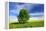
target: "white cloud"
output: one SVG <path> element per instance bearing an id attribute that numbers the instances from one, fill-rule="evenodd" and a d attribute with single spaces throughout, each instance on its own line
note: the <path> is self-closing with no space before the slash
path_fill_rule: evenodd
<path id="1" fill-rule="evenodd" d="M 17 16 L 9 16 L 9 23 L 14 22 L 18 22 L 18 20 Z"/>
<path id="2" fill-rule="evenodd" d="M 40 13 L 31 13 L 28 15 L 44 15 L 44 13 L 42 12 L 38 12 Z"/>
<path id="3" fill-rule="evenodd" d="M 40 13 L 30 13 L 30 16 L 33 16 L 29 18 L 33 20 L 44 20 L 44 13 L 41 12 Z M 34 17 L 33 17 L 34 16 Z"/>
<path id="4" fill-rule="evenodd" d="M 44 20 L 44 17 L 32 17 L 29 19 L 36 20 Z"/>

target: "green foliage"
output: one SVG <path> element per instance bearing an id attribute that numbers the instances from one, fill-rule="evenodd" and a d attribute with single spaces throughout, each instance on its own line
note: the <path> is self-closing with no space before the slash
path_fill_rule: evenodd
<path id="1" fill-rule="evenodd" d="M 28 11 L 25 9 L 21 9 L 19 14 L 18 19 L 19 23 L 25 23 L 29 18 Z"/>

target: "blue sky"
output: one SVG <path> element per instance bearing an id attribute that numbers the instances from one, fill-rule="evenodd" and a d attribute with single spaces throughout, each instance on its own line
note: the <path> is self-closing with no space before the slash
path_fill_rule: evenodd
<path id="1" fill-rule="evenodd" d="M 25 3 L 21 3 L 9 2 L 9 11 L 10 15 L 9 13 L 10 16 L 15 16 L 19 15 L 19 12 L 21 8 L 26 8 L 29 12 L 30 13 L 43 13 L 44 11 L 44 5 L 42 4 L 37 4 Z"/>
<path id="2" fill-rule="evenodd" d="M 38 4 L 26 3 L 19 3 L 13 2 L 9 2 L 9 13 L 10 19 L 15 21 L 16 19 L 17 21 L 17 16 L 19 15 L 20 9 L 25 8 L 28 10 L 30 17 L 30 18 L 35 19 L 44 19 L 44 4 Z"/>

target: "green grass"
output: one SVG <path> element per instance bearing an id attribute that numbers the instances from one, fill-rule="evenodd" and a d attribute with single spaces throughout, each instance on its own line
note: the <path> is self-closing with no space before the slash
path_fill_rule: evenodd
<path id="1" fill-rule="evenodd" d="M 16 23 L 10 23 L 9 26 L 10 29 L 21 28 L 26 28 L 37 27 L 44 27 L 44 21 L 42 20 L 37 21 L 36 19 L 35 21 L 33 20 L 24 24 L 20 24 L 15 22 Z"/>

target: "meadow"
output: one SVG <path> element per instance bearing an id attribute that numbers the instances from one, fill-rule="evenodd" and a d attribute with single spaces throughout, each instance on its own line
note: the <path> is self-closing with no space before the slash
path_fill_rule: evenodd
<path id="1" fill-rule="evenodd" d="M 9 23 L 9 29 L 13 29 L 20 28 L 28 28 L 39 27 L 44 27 L 44 20 L 33 20 L 28 22 L 27 22 L 23 24 L 19 24 L 18 22 Z"/>

